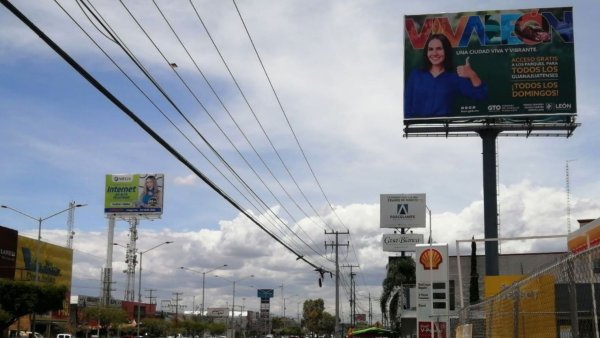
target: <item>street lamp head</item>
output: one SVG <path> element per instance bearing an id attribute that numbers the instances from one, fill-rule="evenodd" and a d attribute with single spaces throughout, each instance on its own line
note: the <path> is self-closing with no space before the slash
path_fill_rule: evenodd
<path id="1" fill-rule="evenodd" d="M 5 205 L 0 205 L 1 208 L 7 208 L 7 206 Z"/>

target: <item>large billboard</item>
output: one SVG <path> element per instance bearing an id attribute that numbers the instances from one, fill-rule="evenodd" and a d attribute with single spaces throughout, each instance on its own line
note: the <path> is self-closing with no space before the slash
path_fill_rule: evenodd
<path id="1" fill-rule="evenodd" d="M 106 175 L 105 202 L 104 210 L 106 214 L 141 214 L 158 215 L 162 214 L 163 209 L 164 187 L 164 174 L 113 174 L 111 175 Z"/>
<path id="2" fill-rule="evenodd" d="M 68 290 L 63 303 L 63 309 L 51 313 L 51 316 L 40 316 L 39 320 L 49 320 L 66 321 L 69 317 L 70 292 L 72 277 L 73 253 L 72 249 L 60 246 L 18 235 L 16 261 L 15 280 L 20 281 L 37 281 L 41 283 L 59 286 L 66 286 Z"/>
<path id="3" fill-rule="evenodd" d="M 461 123 L 482 122 L 507 123 L 521 122 L 542 123 L 561 123 L 572 122 L 576 113 L 573 19 L 572 7 L 506 10 L 416 15 L 405 16 L 404 101 L 404 124 L 433 123 Z"/>

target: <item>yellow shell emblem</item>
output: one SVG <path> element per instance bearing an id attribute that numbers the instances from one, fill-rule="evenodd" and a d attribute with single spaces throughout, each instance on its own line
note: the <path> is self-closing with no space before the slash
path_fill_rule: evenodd
<path id="1" fill-rule="evenodd" d="M 423 251 L 420 256 L 419 261 L 423 266 L 425 270 L 437 270 L 442 262 L 443 261 L 442 254 L 438 250 L 432 249 L 428 249 Z"/>

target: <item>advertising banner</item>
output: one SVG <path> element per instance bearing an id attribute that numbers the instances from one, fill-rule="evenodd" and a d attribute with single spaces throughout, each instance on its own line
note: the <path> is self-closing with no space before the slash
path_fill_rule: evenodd
<path id="1" fill-rule="evenodd" d="M 394 252 L 411 251 L 415 251 L 415 246 L 418 244 L 424 244 L 424 234 L 384 234 L 382 238 L 383 252 Z"/>
<path id="2" fill-rule="evenodd" d="M 229 314 L 230 312 L 228 308 L 208 308 L 207 312 L 207 316 L 212 317 L 221 317 L 219 318 L 229 317 Z"/>
<path id="3" fill-rule="evenodd" d="M 147 214 L 158 215 L 162 214 L 163 208 L 164 186 L 164 174 L 120 174 L 116 175 L 106 175 L 105 204 L 105 214 Z"/>
<path id="4" fill-rule="evenodd" d="M 367 319 L 366 314 L 355 314 L 355 322 L 358 323 L 366 323 L 367 321 Z"/>
<path id="5" fill-rule="evenodd" d="M 569 250 L 574 253 L 578 253 L 587 249 L 589 243 L 589 247 L 594 247 L 600 245 L 600 217 L 582 226 L 578 229 L 574 231 L 569 233 L 567 239 L 567 246 Z"/>
<path id="6" fill-rule="evenodd" d="M 18 231 L 1 226 L 0 227 L 0 278 L 14 280 L 16 263 L 17 241 Z"/>
<path id="7" fill-rule="evenodd" d="M 32 281 L 59 286 L 60 285 L 66 286 L 70 291 L 71 287 L 73 256 L 73 250 L 68 248 L 40 241 L 19 235 L 17 242 L 17 250 L 16 261 L 15 280 Z M 66 321 L 69 317 L 69 310 L 70 296 L 69 290 L 65 296 L 62 310 L 53 311 L 50 317 L 40 315 L 40 319 L 49 319 L 61 321 Z M 38 276 L 36 280 L 36 269 L 38 272 Z"/>
<path id="8" fill-rule="evenodd" d="M 444 243 L 438 243 L 436 244 L 420 244 L 416 245 L 416 269 L 415 269 L 417 288 L 417 310 L 418 334 L 419 338 L 431 338 L 436 337 L 445 338 L 449 338 L 449 310 L 450 306 L 448 245 Z"/>
<path id="9" fill-rule="evenodd" d="M 274 289 L 257 289 L 257 297 L 262 298 L 260 299 L 269 298 L 273 298 L 274 294 Z"/>
<path id="10" fill-rule="evenodd" d="M 407 228 L 426 227 L 425 216 L 426 205 L 425 200 L 425 194 L 380 194 L 380 228 Z"/>
<path id="11" fill-rule="evenodd" d="M 405 49 L 404 68 L 405 76 L 404 99 L 404 124 L 429 123 L 459 123 L 491 121 L 498 123 L 530 122 L 534 123 L 571 122 L 576 113 L 573 19 L 572 7 L 523 9 L 416 15 L 405 16 Z"/>

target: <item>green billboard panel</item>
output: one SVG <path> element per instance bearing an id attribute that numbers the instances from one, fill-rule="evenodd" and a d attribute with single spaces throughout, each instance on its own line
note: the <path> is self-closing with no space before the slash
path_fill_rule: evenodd
<path id="1" fill-rule="evenodd" d="M 116 174 L 114 175 L 106 175 L 105 202 L 104 210 L 106 214 L 162 214 L 163 208 L 164 186 L 164 174 Z"/>

